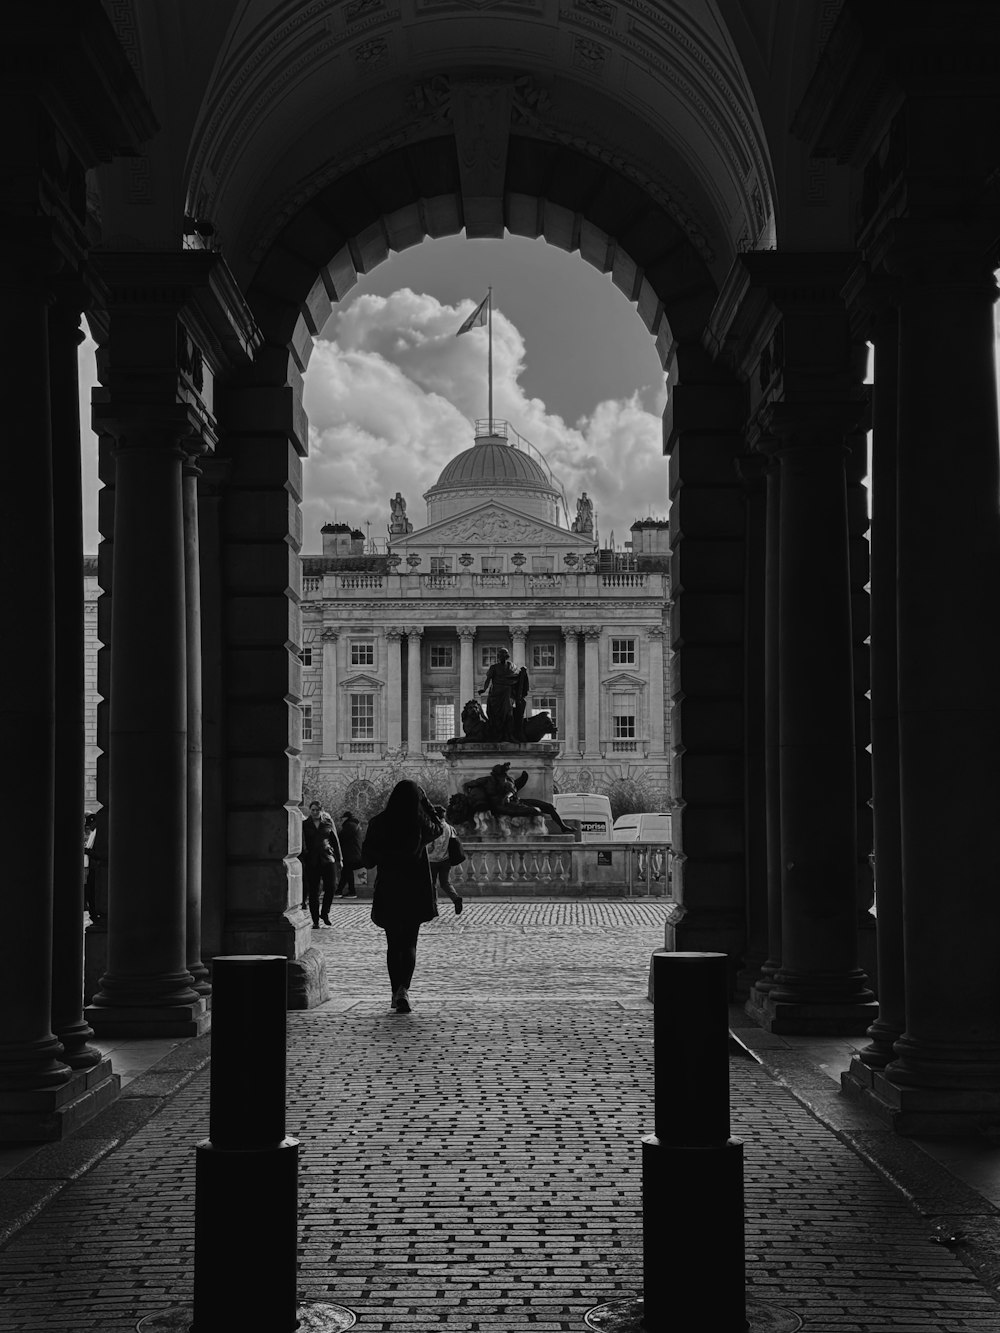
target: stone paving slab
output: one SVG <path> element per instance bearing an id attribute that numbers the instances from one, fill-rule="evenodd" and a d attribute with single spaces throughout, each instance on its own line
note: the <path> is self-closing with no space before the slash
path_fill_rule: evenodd
<path id="1" fill-rule="evenodd" d="M 643 999 L 650 951 L 659 946 L 663 919 L 539 924 L 509 921 L 500 910 L 457 940 L 446 918 L 422 934 L 413 1015 L 397 1016 L 387 1008 L 380 933 L 371 935 L 360 920 L 317 934 L 346 1007 L 289 1014 L 288 1127 L 300 1140 L 299 1300 L 350 1306 L 361 1329 L 414 1333 L 433 1330 L 580 1331 L 590 1307 L 637 1294 L 641 1285 L 641 1137 L 652 1125 L 652 1009 Z M 896 1190 L 764 1068 L 741 1053 L 730 1060 L 734 1133 L 744 1138 L 748 1296 L 798 1312 L 805 1333 L 999 1333 L 1000 1303 Z M 0 1327 L 7 1333 L 92 1330 L 126 1333 L 146 1314 L 190 1302 L 193 1271 L 194 1148 L 208 1128 L 208 1073 L 191 1076 L 149 1120 L 60 1193 L 0 1251 Z M 605 978 L 588 989 L 576 986 L 576 967 L 595 968 L 603 951 Z M 664 1203 L 668 1263 L 670 1226 L 684 1226 L 683 1199 Z M 677 1273 L 677 1281 L 699 1283 L 711 1331 L 711 1289 L 701 1274 Z M 490 969 L 490 999 L 481 1000 L 482 969 Z M 235 1268 L 233 1282 L 253 1280 Z"/>

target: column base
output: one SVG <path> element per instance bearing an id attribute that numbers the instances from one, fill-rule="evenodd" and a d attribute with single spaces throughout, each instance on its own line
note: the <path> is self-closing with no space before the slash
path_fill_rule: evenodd
<path id="1" fill-rule="evenodd" d="M 105 1055 L 96 1065 L 74 1072 L 68 1081 L 54 1089 L 0 1092 L 0 1143 L 57 1142 L 79 1128 L 119 1097 L 121 1077 L 113 1073 L 111 1059 Z"/>
<path id="2" fill-rule="evenodd" d="M 83 1014 L 98 1037 L 157 1038 L 199 1036 L 210 1028 L 211 1018 L 206 1000 L 200 999 L 196 1002 L 167 1006 L 88 1005 Z"/>
<path id="3" fill-rule="evenodd" d="M 995 1142 L 1000 1134 L 1000 1090 L 986 1090 L 916 1087 L 901 1087 L 884 1071 L 872 1068 L 855 1055 L 848 1070 L 841 1074 L 842 1091 L 847 1098 L 870 1111 L 902 1137 L 931 1138 L 976 1137 Z"/>
<path id="4" fill-rule="evenodd" d="M 775 999 L 770 992 L 763 994 L 755 990 L 744 1007 L 746 1012 L 762 1029 L 781 1034 L 844 1036 L 864 1035 L 877 1015 L 879 1006 L 874 1002 L 819 1003 L 815 1002 L 792 1002 Z"/>
<path id="5" fill-rule="evenodd" d="M 297 958 L 289 960 L 287 975 L 287 1007 L 291 1010 L 306 1010 L 323 1003 L 331 997 L 326 972 L 325 960 L 321 952 L 312 946 Z"/>

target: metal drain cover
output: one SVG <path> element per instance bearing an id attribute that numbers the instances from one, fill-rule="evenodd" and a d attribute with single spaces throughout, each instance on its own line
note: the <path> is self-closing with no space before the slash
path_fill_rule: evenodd
<path id="1" fill-rule="evenodd" d="M 599 1333 L 650 1333 L 642 1327 L 643 1303 L 642 1298 L 628 1298 L 597 1306 L 588 1311 L 584 1319 L 585 1326 Z M 746 1308 L 749 1333 L 795 1333 L 802 1328 L 802 1319 L 792 1311 L 754 1301 L 746 1301 Z"/>

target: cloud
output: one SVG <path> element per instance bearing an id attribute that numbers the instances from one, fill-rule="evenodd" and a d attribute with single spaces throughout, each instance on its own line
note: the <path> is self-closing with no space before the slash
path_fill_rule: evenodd
<path id="1" fill-rule="evenodd" d="M 306 376 L 305 403 L 310 418 L 310 453 L 304 468 L 304 550 L 319 550 L 321 524 L 334 518 L 362 528 L 370 520 L 372 537 L 383 540 L 389 516 L 389 497 L 401 490 L 416 527 L 427 519 L 422 494 L 433 485 L 447 461 L 473 444 L 473 421 L 487 417 L 486 331 L 476 330 L 457 338 L 455 333 L 476 302 L 445 306 L 434 297 L 404 288 L 388 296 L 358 296 L 339 317 L 334 341 L 317 340 Z M 500 311 L 493 312 L 494 417 L 505 420 L 539 449 L 568 496 L 571 516 L 577 496 L 585 489 L 595 504 L 602 542 L 614 531 L 617 544 L 625 540 L 634 517 L 666 513 L 667 483 L 659 417 L 645 410 L 637 393 L 626 399 L 606 400 L 570 426 L 536 397 L 528 397 L 520 384 L 528 353 L 523 335 Z"/>

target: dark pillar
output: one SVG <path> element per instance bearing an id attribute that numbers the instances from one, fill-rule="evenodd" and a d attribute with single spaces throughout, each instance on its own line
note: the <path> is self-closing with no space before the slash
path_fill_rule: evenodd
<path id="1" fill-rule="evenodd" d="M 774 410 L 772 425 L 781 472 L 779 598 L 780 702 L 779 706 L 782 930 L 782 960 L 764 1004 L 771 1030 L 807 1032 L 863 1032 L 874 1016 L 873 998 L 857 960 L 854 713 L 844 427 L 834 410 L 783 404 Z"/>
<path id="2" fill-rule="evenodd" d="M 117 437 L 112 632 L 112 688 L 110 730 L 108 969 L 87 1013 L 97 1032 L 142 1035 L 189 1035 L 204 1027 L 205 1001 L 194 991 L 186 963 L 186 885 L 187 747 L 185 577 L 180 430 L 168 421 L 151 420 L 120 423 Z"/>
<path id="3" fill-rule="evenodd" d="M 39 241 L 36 250 L 7 248 L 0 264 L 0 289 L 5 317 L 0 322 L 0 365 L 16 391 L 8 396 L 8 431 L 17 444 L 5 456 L 4 519 L 0 526 L 1 566 L 12 573 L 5 590 L 7 620 L 18 628 L 0 652 L 0 713 L 7 764 L 18 766 L 18 780 L 9 782 L 0 809 L 4 851 L 4 963 L 1 980 L 4 1035 L 0 1045 L 0 1138 L 24 1136 L 25 1102 L 46 1099 L 70 1079 L 71 1069 L 62 1061 L 63 1049 L 51 1026 L 55 767 L 54 714 L 55 684 L 55 636 L 52 610 L 55 594 L 48 319 L 55 255 Z M 72 826 L 71 856 L 82 859 L 82 823 Z M 26 643 L 31 649 L 30 674 L 23 654 Z"/>
<path id="4" fill-rule="evenodd" d="M 1000 620 L 996 611 L 1000 589 L 1000 525 L 998 521 L 998 445 L 993 306 L 997 290 L 988 264 L 963 248 L 963 238 L 902 223 L 889 262 L 902 279 L 899 302 L 898 613 L 899 740 L 906 1005 L 906 1030 L 895 1044 L 896 1057 L 876 1086 L 899 1114 L 896 1127 L 911 1134 L 968 1132 L 995 1123 L 1000 1113 L 1000 982 L 995 945 L 1000 933 L 1000 847 L 994 813 L 1000 806 Z M 947 376 L 941 377 L 941 352 L 946 356 Z"/>
<path id="5" fill-rule="evenodd" d="M 200 471 L 195 462 L 197 454 L 188 450 L 182 469 L 185 589 L 187 749 L 186 872 L 186 930 L 187 968 L 194 980 L 194 988 L 200 995 L 212 993 L 208 969 L 202 961 L 203 805 L 202 638 L 198 487 Z"/>

